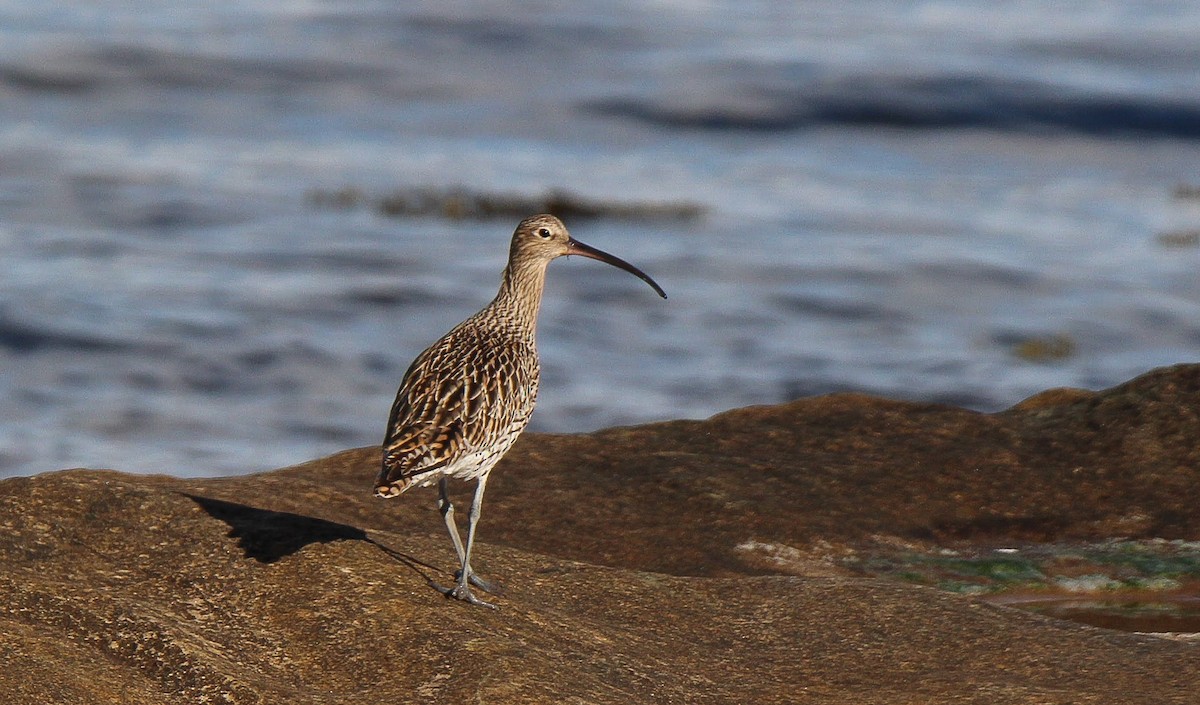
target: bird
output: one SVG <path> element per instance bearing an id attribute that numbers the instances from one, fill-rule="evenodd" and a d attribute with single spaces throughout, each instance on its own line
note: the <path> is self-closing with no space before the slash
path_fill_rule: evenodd
<path id="1" fill-rule="evenodd" d="M 536 328 L 549 262 L 559 257 L 576 255 L 605 262 L 641 278 L 666 300 L 667 294 L 650 276 L 626 261 L 574 239 L 560 219 L 546 213 L 522 219 L 513 233 L 507 262 L 496 297 L 480 311 L 460 323 L 416 357 L 404 375 L 389 415 L 382 451 L 382 465 L 374 487 L 377 498 L 393 498 L 414 487 L 439 486 L 438 506 L 460 561 L 454 588 L 439 588 L 446 596 L 495 610 L 496 606 L 473 595 L 471 585 L 495 595 L 498 588 L 478 576 L 471 567 L 471 554 L 489 474 L 527 426 L 535 406 L 539 386 L 540 364 L 536 344 Z M 466 542 L 462 541 L 447 487 L 448 479 L 477 480 L 469 512 Z"/>

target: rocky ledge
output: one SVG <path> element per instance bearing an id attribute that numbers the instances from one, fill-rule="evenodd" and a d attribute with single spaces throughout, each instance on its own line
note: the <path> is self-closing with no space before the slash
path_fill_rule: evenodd
<path id="1" fill-rule="evenodd" d="M 77 469 L 1 482 L 4 530 L 0 538 L 0 701 L 7 703 L 364 703 L 399 702 L 578 703 L 1194 703 L 1200 690 L 1200 640 L 1111 631 L 1055 620 L 935 587 L 945 576 L 905 569 L 948 557 L 964 562 L 997 550 L 1046 557 L 1048 546 L 1165 546 L 1179 554 L 1200 538 L 1200 364 L 1159 370 L 1107 391 L 1052 390 L 996 415 L 847 394 L 731 411 L 705 421 L 679 421 L 579 435 L 526 435 L 497 469 L 490 484 L 474 567 L 505 585 L 497 612 L 446 600 L 432 585 L 451 581 L 453 555 L 429 489 L 384 502 L 369 496 L 378 450 L 365 447 L 288 469 L 242 477 L 190 479 Z M 1047 591 L 1082 569 L 1068 562 L 1028 558 L 1030 580 Z M 1171 591 L 1195 590 L 1198 576 L 1183 559 L 1169 577 Z M 1007 587 L 985 575 L 969 583 L 978 594 Z"/>

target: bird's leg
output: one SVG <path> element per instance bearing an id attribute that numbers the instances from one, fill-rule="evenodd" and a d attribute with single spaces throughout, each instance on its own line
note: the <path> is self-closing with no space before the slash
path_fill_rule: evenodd
<path id="1" fill-rule="evenodd" d="M 454 507 L 448 496 L 447 479 L 443 477 L 439 481 L 438 487 L 439 491 L 438 507 L 443 517 L 455 548 L 460 565 L 464 563 L 464 549 L 458 527 L 454 519 Z"/>
<path id="2" fill-rule="evenodd" d="M 499 594 L 499 587 L 479 577 L 470 567 L 470 554 L 474 539 L 476 525 L 480 516 L 485 484 L 488 476 L 485 474 L 478 483 L 468 518 L 469 523 L 468 534 L 465 552 L 466 556 L 464 562 L 470 583 L 492 594 Z"/>
<path id="3" fill-rule="evenodd" d="M 456 586 L 448 593 L 448 595 L 472 604 L 490 607 L 494 609 L 495 605 L 490 604 L 475 597 L 470 590 L 470 584 L 475 584 L 486 591 L 491 592 L 495 589 L 489 584 L 476 576 L 470 566 L 470 556 L 474 541 L 477 524 L 481 514 L 482 501 L 487 479 L 486 474 L 479 478 L 468 518 L 469 525 L 467 539 Z"/>
<path id="4" fill-rule="evenodd" d="M 490 593 L 496 594 L 497 588 L 490 583 L 479 578 L 469 567 L 468 555 L 482 500 L 482 491 L 478 486 L 469 515 L 469 528 L 467 548 L 464 547 L 457 524 L 454 519 L 454 507 L 449 497 L 446 477 L 439 480 L 439 494 L 438 507 L 444 519 L 460 563 L 460 568 L 456 573 L 457 586 L 452 589 L 439 588 L 448 595 L 462 599 L 473 604 L 491 605 L 476 598 L 470 594 L 469 588 L 465 587 L 460 591 L 463 582 L 462 577 L 465 573 L 468 582 Z M 466 594 L 460 597 L 460 592 Z"/>

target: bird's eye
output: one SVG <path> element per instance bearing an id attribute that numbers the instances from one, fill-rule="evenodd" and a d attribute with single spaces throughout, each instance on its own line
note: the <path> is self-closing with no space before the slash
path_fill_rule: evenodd
<path id="1" fill-rule="evenodd" d="M 538 230 L 537 233 L 541 238 L 546 239 L 550 238 L 551 234 L 550 230 L 543 227 Z"/>

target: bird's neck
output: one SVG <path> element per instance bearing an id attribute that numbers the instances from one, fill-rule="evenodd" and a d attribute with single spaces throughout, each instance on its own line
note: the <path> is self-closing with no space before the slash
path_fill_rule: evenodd
<path id="1" fill-rule="evenodd" d="M 531 331 L 535 329 L 546 279 L 546 262 L 528 262 L 512 261 L 504 271 L 501 286 L 493 305 L 515 319 L 521 324 L 528 326 Z"/>

